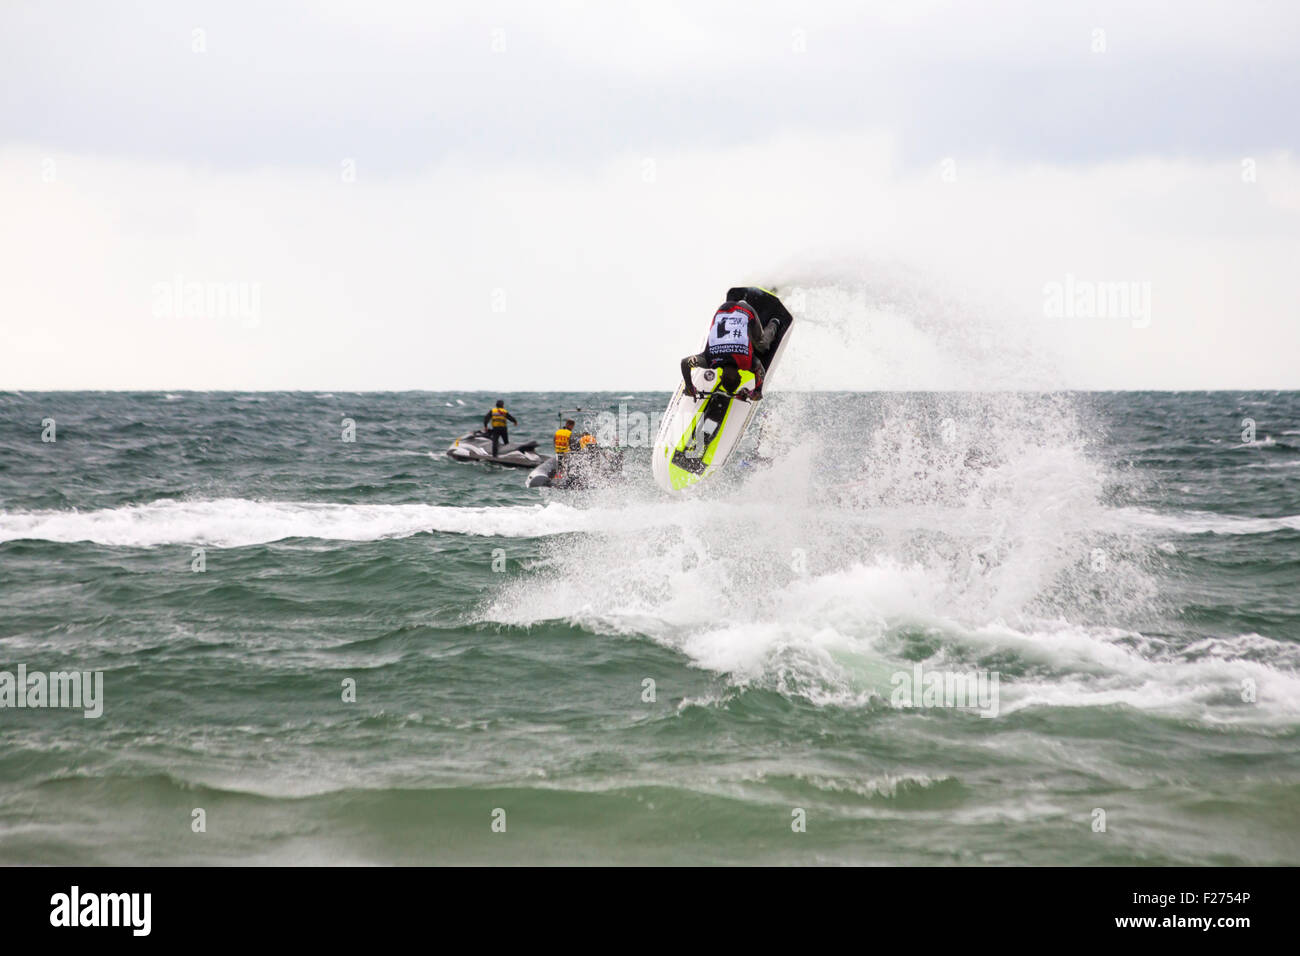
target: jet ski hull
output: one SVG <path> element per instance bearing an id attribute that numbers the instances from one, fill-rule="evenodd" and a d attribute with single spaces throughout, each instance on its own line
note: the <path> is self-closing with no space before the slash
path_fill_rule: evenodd
<path id="1" fill-rule="evenodd" d="M 492 455 L 492 439 L 484 432 L 475 432 L 458 437 L 446 453 L 448 457 L 461 462 L 483 462 L 497 464 L 509 467 L 534 468 L 542 463 L 543 459 L 535 450 L 537 442 L 533 441 L 521 443 L 499 445 L 496 456 Z"/>

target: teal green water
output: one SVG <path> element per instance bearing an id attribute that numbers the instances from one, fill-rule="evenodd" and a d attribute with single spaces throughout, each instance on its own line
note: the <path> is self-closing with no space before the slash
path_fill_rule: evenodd
<path id="1" fill-rule="evenodd" d="M 0 863 L 440 863 L 1295 864 L 1300 851 L 1300 393 L 771 395 L 741 457 L 697 496 L 670 497 L 651 482 L 647 448 L 628 449 L 624 481 L 580 494 L 526 490 L 523 471 L 453 463 L 441 453 L 474 425 L 496 394 L 0 393 L 0 671 L 103 671 L 103 716 L 67 709 L 0 707 Z M 895 681 L 919 663 L 927 672 L 997 674 L 996 716 L 954 706 L 894 707 Z M 667 395 L 514 395 L 512 438 L 548 437 L 560 407 L 656 413 Z M 44 418 L 56 420 L 56 442 L 41 442 Z M 343 418 L 356 422 L 356 442 L 341 441 Z"/>

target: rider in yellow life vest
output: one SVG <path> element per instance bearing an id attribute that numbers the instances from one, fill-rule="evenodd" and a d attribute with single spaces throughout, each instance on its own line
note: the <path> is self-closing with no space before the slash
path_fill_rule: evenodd
<path id="1" fill-rule="evenodd" d="M 575 424 L 574 420 L 568 419 L 561 428 L 556 431 L 553 439 L 555 450 L 557 456 L 562 456 L 568 453 L 570 449 L 570 441 L 572 434 L 572 430 Z"/>
<path id="2" fill-rule="evenodd" d="M 579 443 L 579 449 L 584 450 L 591 446 L 596 445 L 596 439 L 589 432 L 585 432 L 580 436 Z"/>
<path id="3" fill-rule="evenodd" d="M 506 410 L 504 400 L 498 399 L 496 404 L 484 417 L 483 423 L 492 439 L 492 456 L 496 457 L 498 449 L 498 444 L 508 444 L 508 436 L 507 421 L 518 424 L 517 420 Z"/>

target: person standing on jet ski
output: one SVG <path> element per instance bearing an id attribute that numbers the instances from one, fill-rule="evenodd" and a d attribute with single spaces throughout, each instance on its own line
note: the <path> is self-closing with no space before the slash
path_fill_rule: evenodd
<path id="1" fill-rule="evenodd" d="M 508 434 L 507 421 L 518 424 L 517 420 L 506 410 L 504 400 L 498 399 L 496 405 L 484 416 L 483 425 L 492 439 L 492 457 L 497 457 L 498 444 L 504 445 L 508 443 Z"/>
<path id="2" fill-rule="evenodd" d="M 723 387 L 732 392 L 739 384 L 739 376 L 729 370 L 740 369 L 754 372 L 755 386 L 750 395 L 750 400 L 761 400 L 765 368 L 763 357 L 770 358 L 770 349 L 779 329 L 793 320 L 790 313 L 774 294 L 758 287 L 736 287 L 728 290 L 726 302 L 715 312 L 704 351 L 681 360 L 681 368 L 686 394 L 692 398 L 698 397 L 689 373 L 693 367 L 725 368 Z"/>

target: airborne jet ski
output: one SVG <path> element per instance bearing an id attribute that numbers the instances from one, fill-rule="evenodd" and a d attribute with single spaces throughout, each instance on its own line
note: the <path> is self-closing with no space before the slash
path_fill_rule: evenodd
<path id="1" fill-rule="evenodd" d="M 740 442 L 755 411 L 750 396 L 757 384 L 753 371 L 737 370 L 733 388 L 723 388 L 724 369 L 696 367 L 689 370 L 696 398 L 686 396 L 683 383 L 679 383 L 663 417 L 652 455 L 652 473 L 657 483 L 667 491 L 680 491 L 697 484 L 724 466 Z M 765 366 L 769 382 L 789 338 L 794 319 L 771 291 L 757 288 L 731 288 L 727 294 L 728 302 L 743 301 L 756 312 L 765 326 L 776 317 L 779 321 L 769 348 L 764 352 L 754 352 Z"/>
<path id="2" fill-rule="evenodd" d="M 492 438 L 486 431 L 480 430 L 456 438 L 446 455 L 454 460 L 468 462 L 480 461 L 515 467 L 532 468 L 542 463 L 543 458 L 535 451 L 538 441 L 507 444 L 499 444 L 496 457 L 492 455 Z"/>

